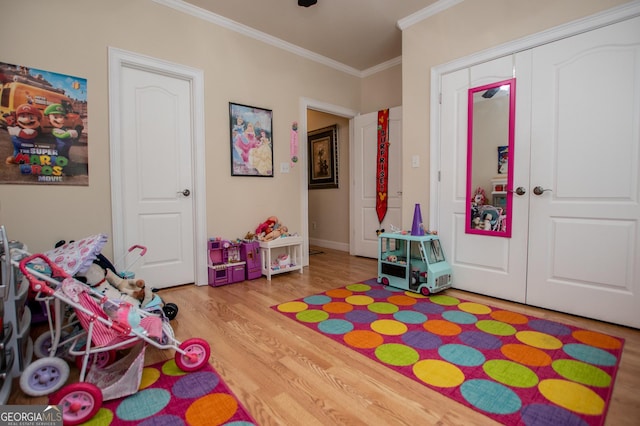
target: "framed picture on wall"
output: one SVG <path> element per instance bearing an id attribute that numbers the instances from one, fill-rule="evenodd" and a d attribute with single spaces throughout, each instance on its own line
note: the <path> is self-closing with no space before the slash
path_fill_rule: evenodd
<path id="1" fill-rule="evenodd" d="M 272 110 L 233 103 L 229 103 L 230 132 L 231 176 L 273 177 L 273 155 Z"/>
<path id="2" fill-rule="evenodd" d="M 508 172 L 508 146 L 498 146 L 498 174 L 507 174 Z"/>
<path id="3" fill-rule="evenodd" d="M 337 125 L 334 125 L 315 130 L 308 133 L 308 143 L 309 175 L 308 189 L 315 189 L 338 188 L 338 154 Z"/>

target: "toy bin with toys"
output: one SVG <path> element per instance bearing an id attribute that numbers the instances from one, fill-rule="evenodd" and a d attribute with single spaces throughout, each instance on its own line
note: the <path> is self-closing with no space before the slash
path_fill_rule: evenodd
<path id="1" fill-rule="evenodd" d="M 378 238 L 378 276 L 377 281 L 382 284 L 399 288 L 426 295 L 439 292 L 452 286 L 451 276 L 452 272 L 450 265 L 446 260 L 438 236 L 432 232 L 424 235 L 413 235 L 409 233 L 395 232 L 393 233 L 379 233 Z"/>

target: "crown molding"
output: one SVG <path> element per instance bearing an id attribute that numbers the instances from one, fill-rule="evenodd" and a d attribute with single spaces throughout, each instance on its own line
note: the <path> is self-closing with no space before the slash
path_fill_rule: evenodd
<path id="1" fill-rule="evenodd" d="M 399 20 L 397 23 L 398 28 L 402 31 L 419 22 L 439 13 L 456 5 L 460 3 L 465 0 L 440 0 L 432 5 L 410 15 L 404 18 Z"/>
<path id="2" fill-rule="evenodd" d="M 154 2 L 207 21 L 220 26 L 281 49 L 288 51 L 297 55 L 354 76 L 362 78 L 364 73 L 356 69 L 288 42 L 224 17 L 208 11 L 180 0 L 151 0 Z"/>
<path id="3" fill-rule="evenodd" d="M 360 73 L 360 77 L 364 78 L 377 73 L 393 67 L 402 63 L 402 56 L 400 56 L 364 70 Z"/>

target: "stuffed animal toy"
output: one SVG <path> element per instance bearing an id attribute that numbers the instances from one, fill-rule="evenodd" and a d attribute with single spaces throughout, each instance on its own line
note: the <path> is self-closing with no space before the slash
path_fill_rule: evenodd
<path id="1" fill-rule="evenodd" d="M 258 226 L 255 231 L 255 234 L 259 239 L 261 235 L 262 236 L 266 235 L 273 231 L 274 226 L 278 223 L 278 218 L 275 216 L 271 216 L 266 219 L 267 220 L 260 224 Z"/>
<path id="2" fill-rule="evenodd" d="M 485 191 L 480 187 L 478 187 L 471 201 L 472 229 L 492 230 L 496 230 L 498 225 L 498 220 L 502 213 L 502 209 L 486 204 L 487 199 L 486 198 Z"/>
<path id="3" fill-rule="evenodd" d="M 107 282 L 119 290 L 120 292 L 136 299 L 140 302 L 140 307 L 145 307 L 154 297 L 152 290 L 145 285 L 145 281 L 141 279 L 132 279 L 122 278 L 109 269 L 106 270 L 105 278 Z"/>
<path id="4" fill-rule="evenodd" d="M 276 216 L 270 216 L 267 220 L 259 225 L 256 229 L 255 235 L 258 240 L 263 241 L 270 241 L 283 236 L 289 235 L 287 227 L 281 224 Z"/>
<path id="5" fill-rule="evenodd" d="M 124 279 L 114 273 L 110 267 L 105 268 L 99 263 L 94 262 L 84 274 L 78 274 L 76 278 L 81 281 L 92 287 L 94 291 L 101 293 L 111 300 L 122 300 L 134 306 L 138 306 L 147 310 L 152 310 L 161 308 L 164 314 L 169 320 L 173 320 L 177 315 L 179 310 L 177 305 L 173 303 L 164 303 L 160 297 L 154 294 L 154 290 L 143 284 L 143 280 Z M 144 288 L 138 286 L 142 284 Z"/>
<path id="6" fill-rule="evenodd" d="M 144 308 L 154 297 L 152 290 L 146 286 L 144 280 L 125 279 L 117 275 L 110 269 L 104 269 L 96 263 L 93 263 L 87 271 L 77 277 L 82 281 L 84 281 L 96 291 L 113 300 L 118 299 L 122 299 L 133 305 Z"/>
<path id="7" fill-rule="evenodd" d="M 92 263 L 88 270 L 85 272 L 76 276 L 77 279 L 84 282 L 91 287 L 95 291 L 100 293 L 110 299 L 117 299 L 121 297 L 121 293 L 115 287 L 108 283 L 105 276 L 106 274 L 106 270 L 96 263 Z"/>

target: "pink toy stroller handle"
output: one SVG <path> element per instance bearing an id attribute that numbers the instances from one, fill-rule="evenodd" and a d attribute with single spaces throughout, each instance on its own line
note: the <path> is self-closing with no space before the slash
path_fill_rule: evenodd
<path id="1" fill-rule="evenodd" d="M 141 251 L 141 252 L 140 256 L 144 256 L 146 253 L 147 249 L 145 246 L 137 245 L 132 245 L 128 250 L 128 252 L 131 252 L 136 249 L 140 249 Z"/>
<path id="2" fill-rule="evenodd" d="M 60 267 L 43 254 L 34 254 L 21 260 L 19 266 L 20 270 L 29 281 L 31 288 L 34 292 L 40 292 L 50 296 L 54 294 L 54 290 L 48 286 L 46 282 L 38 279 L 30 273 L 26 266 L 30 262 L 38 258 L 44 261 L 50 267 L 52 272 L 51 277 L 60 278 L 68 278 L 70 277 L 63 268 Z"/>

